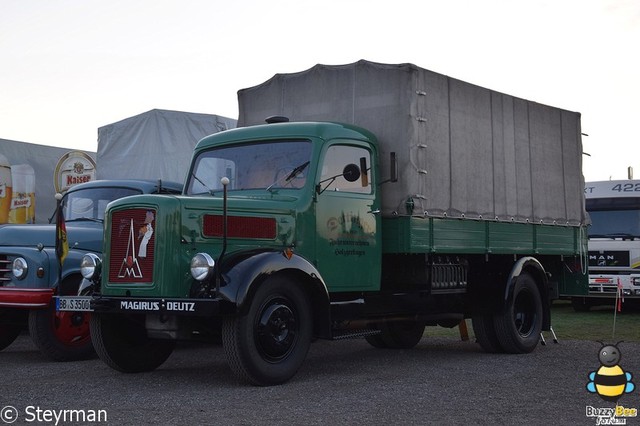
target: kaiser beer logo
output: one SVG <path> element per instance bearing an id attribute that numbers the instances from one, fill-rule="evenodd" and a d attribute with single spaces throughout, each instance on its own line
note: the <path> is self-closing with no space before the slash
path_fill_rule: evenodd
<path id="1" fill-rule="evenodd" d="M 74 163 L 73 168 L 74 173 L 78 174 L 79 175 L 84 173 L 85 167 L 83 163 L 79 161 L 78 161 Z"/>
<path id="2" fill-rule="evenodd" d="M 66 192 L 69 188 L 77 184 L 95 180 L 96 176 L 96 164 L 92 157 L 81 151 L 71 151 L 62 156 L 59 160 L 55 169 L 54 176 L 55 186 L 56 192 L 62 193 Z"/>

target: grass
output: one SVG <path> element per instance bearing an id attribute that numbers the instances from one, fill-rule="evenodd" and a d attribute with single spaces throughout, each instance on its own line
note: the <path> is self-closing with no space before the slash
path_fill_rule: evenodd
<path id="1" fill-rule="evenodd" d="M 621 312 L 616 312 L 612 301 L 610 306 L 593 307 L 589 312 L 576 312 L 568 301 L 556 301 L 552 306 L 552 325 L 558 337 L 562 336 L 567 339 L 584 340 L 599 340 L 608 343 L 615 343 L 619 341 L 640 342 L 640 310 L 623 305 Z M 614 319 L 615 321 L 615 334 L 614 331 Z"/>
<path id="2" fill-rule="evenodd" d="M 613 306 L 607 306 L 593 307 L 589 312 L 575 312 L 569 301 L 554 301 L 551 314 L 553 328 L 560 342 L 564 339 L 575 340 L 602 341 L 606 343 L 615 343 L 620 341 L 631 342 L 640 342 L 640 310 L 631 308 L 623 305 L 622 312 L 615 312 Z M 449 336 L 460 337 L 460 331 L 457 326 L 451 329 L 439 327 L 428 327 L 425 335 L 437 337 Z M 466 321 L 470 340 L 474 339 L 473 329 L 471 320 Z M 551 332 L 545 332 L 544 335 L 548 342 L 552 339 Z M 614 332 L 614 312 L 615 314 L 615 335 Z"/>

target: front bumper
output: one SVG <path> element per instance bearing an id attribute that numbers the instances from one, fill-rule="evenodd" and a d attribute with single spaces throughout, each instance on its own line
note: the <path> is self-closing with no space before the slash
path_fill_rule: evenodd
<path id="1" fill-rule="evenodd" d="M 640 285 L 637 284 L 640 280 L 637 274 L 625 275 L 595 274 L 591 274 L 589 278 L 589 296 L 592 296 L 606 298 L 615 298 L 616 296 L 629 297 L 640 297 Z"/>
<path id="2" fill-rule="evenodd" d="M 53 289 L 33 289 L 9 287 L 0 287 L 0 307 L 27 309 L 38 308 L 45 308 L 49 306 L 54 293 Z"/>
<path id="3" fill-rule="evenodd" d="M 217 299 L 156 298 L 143 298 L 121 297 L 94 295 L 90 303 L 91 310 L 98 313 L 131 314 L 157 314 L 198 317 L 210 317 L 232 315 L 236 313 L 236 306 L 228 301 Z"/>

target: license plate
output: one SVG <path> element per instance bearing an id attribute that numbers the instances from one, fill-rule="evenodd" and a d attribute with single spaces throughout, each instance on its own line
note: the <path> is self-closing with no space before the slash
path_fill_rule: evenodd
<path id="1" fill-rule="evenodd" d="M 92 311 L 90 306 L 91 296 L 64 296 L 56 298 L 56 311 Z"/>

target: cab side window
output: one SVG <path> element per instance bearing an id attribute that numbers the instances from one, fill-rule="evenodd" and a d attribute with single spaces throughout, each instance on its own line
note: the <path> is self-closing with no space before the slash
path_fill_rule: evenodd
<path id="1" fill-rule="evenodd" d="M 360 193 L 367 194 L 371 194 L 371 157 L 369 151 L 363 148 L 359 147 L 343 145 L 333 145 L 327 150 L 322 168 L 320 182 L 320 186 L 323 192 L 327 191 Z M 347 171 L 346 177 L 342 174 Z"/>

